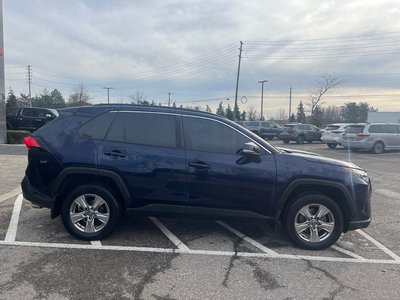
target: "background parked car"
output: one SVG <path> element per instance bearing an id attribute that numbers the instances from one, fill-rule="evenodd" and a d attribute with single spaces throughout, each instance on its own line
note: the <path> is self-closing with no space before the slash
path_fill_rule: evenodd
<path id="1" fill-rule="evenodd" d="M 400 149 L 400 124 L 396 123 L 369 123 L 365 124 L 353 124 L 348 126 L 345 130 L 340 141 L 343 146 L 352 150 L 369 150 L 377 154 L 383 153 L 387 149 Z"/>
<path id="2" fill-rule="evenodd" d="M 58 113 L 57 110 L 48 108 L 26 107 L 28 108 L 20 108 L 16 116 L 7 117 L 7 130 L 26 130 L 32 132 L 38 129 L 50 121 L 58 117 Z"/>
<path id="3" fill-rule="evenodd" d="M 330 124 L 325 128 L 323 133 L 321 137 L 321 142 L 326 143 L 329 148 L 334 148 L 341 143 L 339 143 L 339 142 L 342 137 L 342 135 L 341 135 L 344 131 L 351 123 L 337 123 L 333 124 Z"/>
<path id="4" fill-rule="evenodd" d="M 309 144 L 313 141 L 320 141 L 323 130 L 320 129 L 315 126 L 310 124 L 290 123 L 291 124 L 286 124 L 279 136 L 283 141 L 284 143 L 288 143 L 291 141 L 295 141 L 299 144 L 303 144 L 306 140 Z"/>
<path id="5" fill-rule="evenodd" d="M 282 127 L 281 127 L 274 123 L 269 121 L 239 121 L 238 123 L 263 138 L 267 138 L 271 140 L 275 137 L 278 137 L 281 131 L 282 131 Z"/>

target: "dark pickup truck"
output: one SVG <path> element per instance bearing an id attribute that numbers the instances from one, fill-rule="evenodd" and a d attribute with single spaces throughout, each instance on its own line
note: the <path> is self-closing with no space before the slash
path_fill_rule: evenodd
<path id="1" fill-rule="evenodd" d="M 8 117 L 6 121 L 8 130 L 26 130 L 32 132 L 38 129 L 50 121 L 58 117 L 58 113 L 55 109 L 43 108 L 30 107 L 26 108 L 20 108 L 16 116 Z"/>

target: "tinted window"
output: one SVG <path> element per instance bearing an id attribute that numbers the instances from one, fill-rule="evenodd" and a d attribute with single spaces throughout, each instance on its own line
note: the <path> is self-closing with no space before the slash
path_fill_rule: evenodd
<path id="1" fill-rule="evenodd" d="M 185 140 L 185 147 L 190 150 L 229 154 L 236 154 L 238 150 L 243 148 L 244 143 L 251 141 L 243 135 L 232 128 L 222 123 L 207 119 L 192 117 L 184 117 L 183 119 Z"/>
<path id="2" fill-rule="evenodd" d="M 359 133 L 363 132 L 363 130 L 365 126 L 350 126 L 346 128 L 345 132 L 348 133 Z"/>
<path id="3" fill-rule="evenodd" d="M 339 129 L 340 126 L 334 125 L 328 125 L 325 129 L 325 130 L 330 131 L 336 130 Z"/>
<path id="4" fill-rule="evenodd" d="M 246 126 L 259 126 L 259 122 L 246 122 Z"/>
<path id="5" fill-rule="evenodd" d="M 384 133 L 385 131 L 385 126 L 383 125 L 371 125 L 369 128 L 369 132 L 372 133 Z"/>
<path id="6" fill-rule="evenodd" d="M 89 121 L 82 126 L 81 127 L 78 131 L 79 135 L 84 138 L 95 139 L 104 139 L 105 135 L 106 135 L 112 121 L 115 116 L 116 112 L 108 112 L 106 113 L 101 115 Z"/>
<path id="7" fill-rule="evenodd" d="M 22 115 L 32 117 L 37 117 L 38 115 L 38 110 L 29 108 L 24 108 L 22 111 Z"/>
<path id="8" fill-rule="evenodd" d="M 385 133 L 398 133 L 397 126 L 395 125 L 385 125 Z"/>
<path id="9" fill-rule="evenodd" d="M 125 112 L 123 113 L 119 113 L 114 122 L 107 137 L 107 140 L 154 146 L 176 148 L 176 125 L 175 116 L 162 114 L 150 113 Z"/>

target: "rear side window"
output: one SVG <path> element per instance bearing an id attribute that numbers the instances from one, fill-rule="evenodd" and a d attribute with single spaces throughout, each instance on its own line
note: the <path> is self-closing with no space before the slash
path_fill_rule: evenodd
<path id="1" fill-rule="evenodd" d="M 153 146 L 174 148 L 177 146 L 176 139 L 177 141 L 176 132 L 176 119 L 174 115 L 159 114 L 153 113 L 122 112 L 118 114 L 113 123 L 106 140 L 121 142 Z"/>
<path id="2" fill-rule="evenodd" d="M 362 133 L 364 129 L 365 126 L 350 126 L 346 128 L 345 132 L 348 133 Z"/>
<path id="3" fill-rule="evenodd" d="M 79 128 L 78 133 L 81 137 L 91 139 L 97 139 L 102 140 L 104 139 L 111 124 L 114 118 L 116 113 L 114 112 L 108 112 L 94 118 L 86 123 L 82 126 Z"/>
<path id="4" fill-rule="evenodd" d="M 38 117 L 39 114 L 37 109 L 28 108 L 24 108 L 21 113 L 23 116 L 34 117 Z"/>
<path id="5" fill-rule="evenodd" d="M 369 130 L 370 133 L 385 133 L 386 131 L 385 132 L 386 126 L 384 125 L 370 125 Z"/>

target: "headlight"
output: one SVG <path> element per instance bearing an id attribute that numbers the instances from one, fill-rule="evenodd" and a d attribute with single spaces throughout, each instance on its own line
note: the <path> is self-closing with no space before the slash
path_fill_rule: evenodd
<path id="1" fill-rule="evenodd" d="M 366 182 L 367 183 L 369 183 L 369 178 L 367 172 L 363 170 L 357 169 L 352 168 L 351 170 L 353 175 L 360 178 Z"/>

